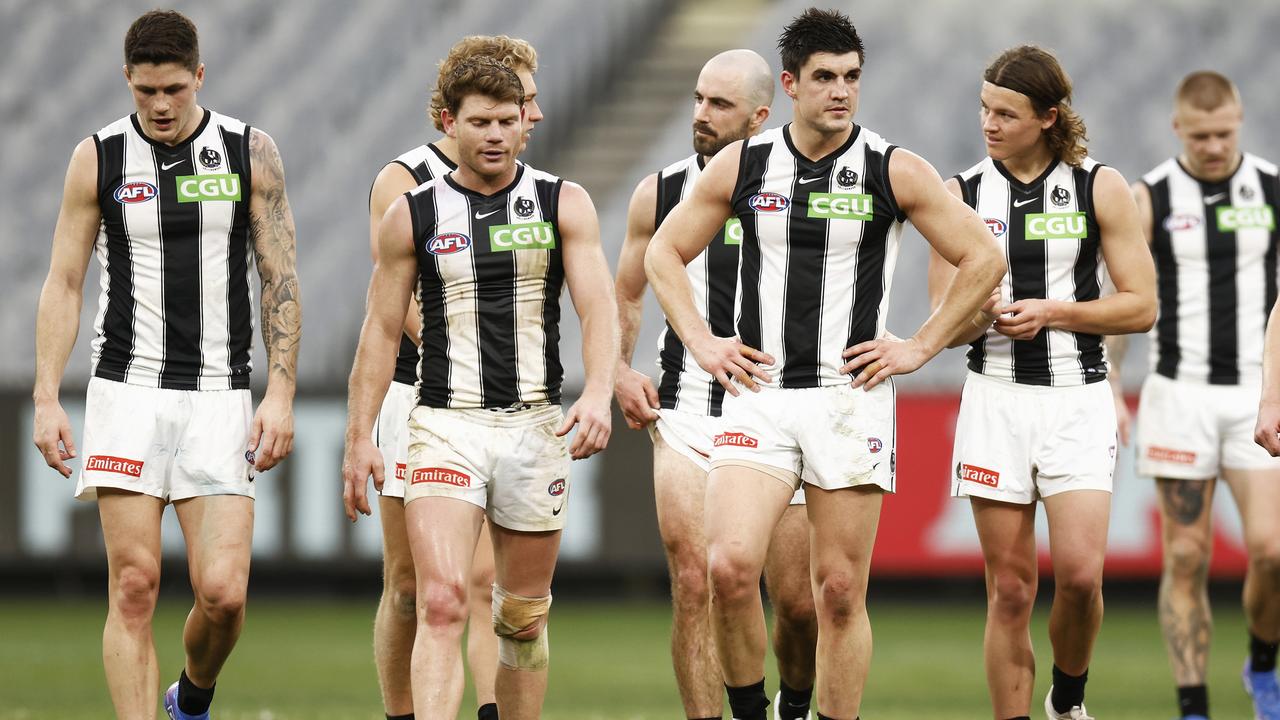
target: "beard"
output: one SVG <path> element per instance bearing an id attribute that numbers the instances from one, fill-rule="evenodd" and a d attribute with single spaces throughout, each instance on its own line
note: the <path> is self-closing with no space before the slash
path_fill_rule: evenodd
<path id="1" fill-rule="evenodd" d="M 708 134 L 704 135 L 695 132 L 693 138 L 693 146 L 696 153 L 708 157 L 716 155 L 720 150 L 736 141 L 744 139 L 749 136 L 749 120 L 739 127 L 723 133 L 716 133 L 709 125 L 694 123 L 694 129 Z"/>

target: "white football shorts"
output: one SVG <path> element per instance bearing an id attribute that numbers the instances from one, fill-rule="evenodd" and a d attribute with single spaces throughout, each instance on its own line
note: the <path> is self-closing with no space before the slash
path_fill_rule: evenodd
<path id="1" fill-rule="evenodd" d="M 81 456 L 83 460 L 75 495 L 81 500 L 95 500 L 98 488 L 118 488 L 173 501 L 207 495 L 240 495 L 253 497 L 254 459 L 248 448 L 252 418 L 252 398 L 248 389 L 194 391 L 153 388 L 93 377 L 88 384 Z"/>
<path id="2" fill-rule="evenodd" d="M 568 495 L 570 457 L 565 439 L 554 434 L 563 422 L 563 413 L 558 405 L 541 405 L 519 410 L 443 409 L 419 405 L 409 415 L 408 475 L 405 490 L 405 504 L 426 496 L 456 497 L 484 509 L 490 521 L 506 529 L 531 532 L 563 529 L 564 509 Z"/>
<path id="3" fill-rule="evenodd" d="M 660 436 L 664 442 L 676 452 L 687 458 L 705 473 L 710 471 L 710 456 L 720 423 L 719 417 L 667 409 L 658 409 L 659 419 L 648 426 L 651 436 Z M 805 499 L 803 486 L 795 490 L 790 505 L 805 505 Z"/>
<path id="4" fill-rule="evenodd" d="M 952 495 L 978 497 L 1024 505 L 1058 493 L 1075 490 L 1111 490 L 1117 443 L 1115 407 L 1109 384 L 1105 381 L 1070 387 L 1050 387 L 1019 384 L 970 372 L 963 388 L 952 456 Z"/>
<path id="5" fill-rule="evenodd" d="M 872 484 L 890 492 L 894 491 L 896 422 L 894 385 L 891 379 L 868 391 L 847 384 L 803 389 L 762 388 L 759 392 L 744 390 L 737 396 L 725 395 L 719 432 L 714 438 L 710 461 L 713 468 L 732 465 L 765 466 L 780 471 L 775 476 L 799 490 L 802 483 L 830 490 Z"/>
<path id="6" fill-rule="evenodd" d="M 1220 468 L 1247 470 L 1258 469 L 1280 469 L 1280 458 L 1274 458 L 1254 442 L 1253 436 L 1261 390 L 1260 382 L 1238 385 L 1213 385 L 1174 380 L 1154 373 L 1148 376 L 1141 391 L 1136 431 L 1139 475 L 1173 479 L 1210 479 L 1218 477 Z"/>

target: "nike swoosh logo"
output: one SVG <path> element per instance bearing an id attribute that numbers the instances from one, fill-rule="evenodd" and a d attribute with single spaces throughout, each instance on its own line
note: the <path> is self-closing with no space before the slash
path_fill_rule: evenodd
<path id="1" fill-rule="evenodd" d="M 1227 197 L 1228 193 L 1224 192 L 1213 195 L 1205 196 L 1204 201 L 1205 205 L 1212 205 L 1218 202 Z"/>
<path id="2" fill-rule="evenodd" d="M 1030 198 L 1020 201 L 1014 201 L 1014 207 L 1021 207 L 1033 202 L 1035 202 L 1036 198 Z"/>
<path id="3" fill-rule="evenodd" d="M 502 211 L 499 209 L 495 210 L 482 214 L 478 212 L 474 215 L 475 219 L 480 220 L 495 214 Z"/>
<path id="4" fill-rule="evenodd" d="M 825 178 L 825 176 L 821 176 L 817 177 L 807 178 L 802 178 L 798 180 L 798 184 L 802 185 L 811 183 L 819 181 Z"/>
<path id="5" fill-rule="evenodd" d="M 558 516 L 563 509 L 564 503 L 561 501 L 560 505 L 554 508 L 552 512 L 553 516 Z"/>
<path id="6" fill-rule="evenodd" d="M 185 159 L 181 159 L 168 163 L 162 164 L 161 167 L 162 170 L 167 170 L 172 168 L 186 161 Z"/>

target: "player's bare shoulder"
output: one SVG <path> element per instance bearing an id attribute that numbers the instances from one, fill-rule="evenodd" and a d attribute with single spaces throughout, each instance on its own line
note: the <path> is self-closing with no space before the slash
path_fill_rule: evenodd
<path id="1" fill-rule="evenodd" d="M 954 189 L 945 188 L 941 177 L 932 164 L 914 152 L 897 146 L 889 157 L 888 163 L 888 177 L 893 190 L 894 198 L 902 210 L 909 215 L 919 202 L 944 189 L 948 190 L 950 194 L 959 197 L 959 184 L 955 183 Z"/>
<path id="2" fill-rule="evenodd" d="M 656 227 L 659 173 L 651 173 L 643 178 L 634 189 L 628 207 L 628 232 L 629 236 L 640 234 L 652 235 Z"/>

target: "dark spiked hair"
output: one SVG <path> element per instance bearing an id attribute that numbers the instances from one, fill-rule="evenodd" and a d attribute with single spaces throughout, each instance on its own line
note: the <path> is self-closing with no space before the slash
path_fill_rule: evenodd
<path id="1" fill-rule="evenodd" d="M 785 27 L 777 42 L 783 69 L 793 75 L 798 74 L 805 62 L 815 53 L 825 52 L 839 55 L 857 51 L 860 64 L 866 60 L 863 43 L 849 17 L 837 10 L 820 10 L 816 8 L 809 8 Z"/>
<path id="2" fill-rule="evenodd" d="M 176 63 L 195 73 L 200 63 L 197 31 L 195 26 L 185 15 L 173 10 L 153 10 L 142 15 L 133 22 L 126 34 L 124 44 L 125 64 L 129 66 L 145 63 L 153 64 Z"/>

